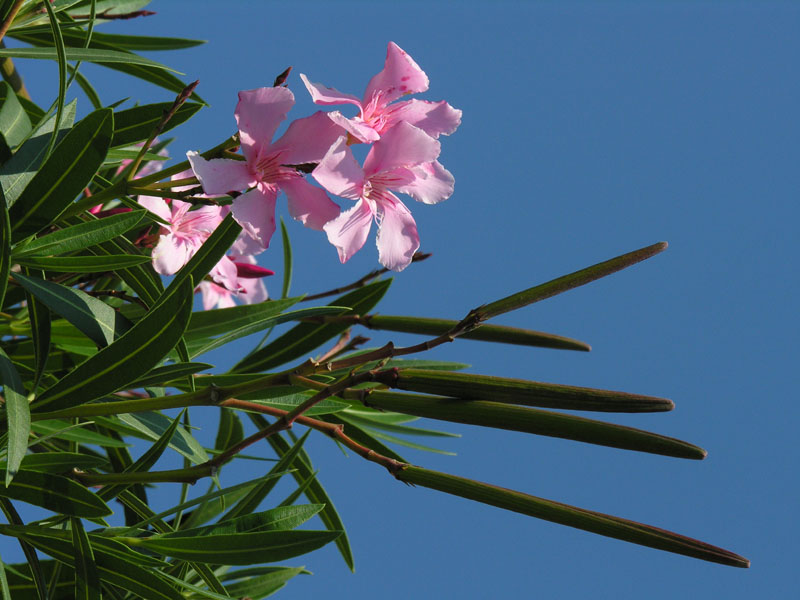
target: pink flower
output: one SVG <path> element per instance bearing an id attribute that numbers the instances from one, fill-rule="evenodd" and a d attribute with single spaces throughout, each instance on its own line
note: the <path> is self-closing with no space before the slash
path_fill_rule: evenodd
<path id="1" fill-rule="evenodd" d="M 304 74 L 300 75 L 314 102 L 322 105 L 353 104 L 359 108 L 359 115 L 350 120 L 336 110 L 328 114 L 329 118 L 349 132 L 353 137 L 362 142 L 373 142 L 380 139 L 381 135 L 399 122 L 404 121 L 416 126 L 432 137 L 437 138 L 441 134 L 448 135 L 454 132 L 460 124 L 462 111 L 454 108 L 445 101 L 435 102 L 411 100 L 390 104 L 402 96 L 427 91 L 429 79 L 412 58 L 394 43 L 389 41 L 384 69 L 373 77 L 368 84 L 363 100 L 317 83 L 310 82 Z"/>
<path id="2" fill-rule="evenodd" d="M 230 307 L 235 305 L 234 299 L 238 299 L 247 304 L 252 304 L 262 302 L 268 299 L 268 294 L 262 278 L 274 274 L 271 270 L 258 266 L 253 256 L 231 256 L 226 257 L 235 267 L 238 284 L 238 288 L 232 289 L 207 280 L 201 282 L 197 289 L 201 292 L 204 310 Z"/>
<path id="3" fill-rule="evenodd" d="M 192 168 L 207 194 L 226 194 L 232 191 L 248 190 L 235 198 L 232 207 L 234 217 L 247 234 L 266 248 L 275 229 L 275 202 L 280 189 L 286 193 L 290 215 L 308 227 L 321 230 L 323 225 L 339 213 L 339 209 L 322 190 L 309 184 L 299 172 L 287 165 L 317 162 L 343 131 L 321 112 L 293 122 L 281 138 L 270 144 L 275 131 L 294 103 L 293 93 L 284 87 L 271 87 L 240 92 L 235 114 L 243 153 L 245 160 L 219 159 L 206 160 L 194 152 L 187 153 Z"/>
<path id="4" fill-rule="evenodd" d="M 378 223 L 377 245 L 381 264 L 392 270 L 401 271 L 409 264 L 414 253 L 420 247 L 416 224 L 409 210 L 390 189 L 405 193 L 422 202 L 432 204 L 448 198 L 453 192 L 453 176 L 436 161 L 440 152 L 440 143 L 422 130 L 404 121 L 384 133 L 380 140 L 372 146 L 362 168 L 355 159 L 345 137 L 339 137 L 312 173 L 317 182 L 333 194 L 358 201 L 355 205 L 327 223 L 324 228 L 330 242 L 337 248 L 341 262 L 345 262 L 365 244 L 373 219 Z"/>

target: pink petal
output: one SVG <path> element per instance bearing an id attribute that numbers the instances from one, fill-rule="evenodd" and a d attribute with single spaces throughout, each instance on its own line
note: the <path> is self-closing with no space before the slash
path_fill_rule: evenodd
<path id="1" fill-rule="evenodd" d="M 360 198 L 364 182 L 364 174 L 346 142 L 346 137 L 342 136 L 334 143 L 312 173 L 317 182 L 334 195 L 354 199 Z"/>
<path id="2" fill-rule="evenodd" d="M 277 128 L 284 119 L 294 103 L 294 96 L 288 88 L 280 87 L 265 87 L 252 90 L 248 90 L 239 92 L 239 100 L 235 112 L 243 152 L 249 163 L 255 163 L 258 159 L 262 148 L 268 146 Z"/>
<path id="3" fill-rule="evenodd" d="M 249 235 L 257 240 L 263 248 L 268 248 L 271 237 L 276 228 L 275 219 L 275 206 L 277 194 L 277 190 L 270 186 L 259 185 L 258 187 L 243 194 L 235 199 L 232 206 L 232 212 L 235 219 Z"/>
<path id="4" fill-rule="evenodd" d="M 243 190 L 253 186 L 256 181 L 245 162 L 231 159 L 218 159 L 206 160 L 196 152 L 190 151 L 187 155 L 193 171 L 201 183 L 206 194 L 214 195 Z"/>
<path id="5" fill-rule="evenodd" d="M 343 264 L 356 253 L 365 243 L 373 220 L 373 210 L 368 201 L 361 199 L 353 207 L 341 213 L 339 217 L 327 223 L 323 228 L 327 235 L 329 242 L 336 247 L 339 255 L 340 260 Z"/>
<path id="6" fill-rule="evenodd" d="M 409 265 L 413 255 L 420 246 L 420 242 L 415 221 L 409 210 L 398 198 L 392 205 L 384 201 L 379 204 L 380 211 L 378 232 L 376 241 L 379 253 L 379 262 L 385 267 L 394 271 L 401 271 Z"/>
<path id="7" fill-rule="evenodd" d="M 358 119 L 348 119 L 343 114 L 338 111 L 327 113 L 330 120 L 339 126 L 343 128 L 355 138 L 359 141 L 367 143 L 376 141 L 380 138 L 380 134 L 371 126 Z"/>
<path id="8" fill-rule="evenodd" d="M 359 99 L 353 95 L 340 92 L 336 89 L 327 87 L 322 84 L 310 82 L 305 75 L 301 73 L 300 77 L 311 96 L 314 103 L 324 105 L 331 105 L 347 103 L 356 105 L 361 109 L 361 103 Z"/>
<path id="9" fill-rule="evenodd" d="M 240 301 L 246 304 L 253 304 L 262 302 L 268 299 L 268 293 L 265 285 L 262 279 L 241 279 L 243 289 L 242 290 L 237 297 Z"/>
<path id="10" fill-rule="evenodd" d="M 313 186 L 303 178 L 285 180 L 280 187 L 287 195 L 289 213 L 294 219 L 299 221 L 305 226 L 317 230 L 322 230 L 324 224 L 340 215 L 340 207 L 330 199 L 323 189 Z"/>
<path id="11" fill-rule="evenodd" d="M 139 204 L 165 221 L 170 223 L 172 220 L 172 213 L 165 199 L 159 197 L 143 196 L 139 196 L 137 199 Z"/>
<path id="12" fill-rule="evenodd" d="M 395 189 L 400 192 L 407 194 L 416 200 L 428 204 L 434 204 L 449 198 L 454 190 L 454 177 L 437 161 L 420 165 L 411 168 L 412 173 L 416 176 L 414 180 L 408 184 Z"/>
<path id="13" fill-rule="evenodd" d="M 238 279 L 238 270 L 234 262 L 228 256 L 224 256 L 212 269 L 209 274 L 215 283 L 233 292 L 237 292 L 241 288 L 241 284 Z"/>
<path id="14" fill-rule="evenodd" d="M 436 160 L 440 152 L 440 143 L 418 128 L 402 121 L 384 133 L 380 140 L 373 145 L 364 162 L 364 173 L 368 177 L 376 173 L 393 170 L 399 167 L 410 167 Z"/>
<path id="15" fill-rule="evenodd" d="M 283 135 L 265 151 L 269 154 L 282 152 L 281 157 L 282 164 L 300 164 L 320 161 L 331 146 L 343 132 L 341 127 L 328 118 L 328 113 L 319 111 L 311 116 L 293 121 Z"/>
<path id="16" fill-rule="evenodd" d="M 198 248 L 188 240 L 172 234 L 162 235 L 158 243 L 152 252 L 153 264 L 154 269 L 161 275 L 173 275 L 185 265 Z"/>
<path id="17" fill-rule="evenodd" d="M 232 295 L 230 291 L 210 281 L 202 281 L 197 288 L 202 294 L 203 310 L 210 310 L 214 308 L 225 308 L 235 306 Z"/>
<path id="18" fill-rule="evenodd" d="M 265 249 L 258 240 L 250 235 L 247 231 L 243 230 L 231 247 L 230 252 L 237 255 L 257 255 L 264 251 Z"/>
<path id="19" fill-rule="evenodd" d="M 457 129 L 461 122 L 462 111 L 454 108 L 445 101 L 433 102 L 414 99 L 398 103 L 390 107 L 390 113 L 387 119 L 387 128 L 401 121 L 409 123 L 421 129 L 431 137 L 437 138 L 441 135 L 450 135 Z"/>
<path id="20" fill-rule="evenodd" d="M 389 42 L 384 69 L 373 77 L 368 84 L 364 98 L 364 104 L 369 103 L 377 93 L 381 95 L 380 102 L 385 105 L 407 94 L 423 92 L 428 89 L 429 81 L 427 76 L 409 55 L 393 42 Z"/>

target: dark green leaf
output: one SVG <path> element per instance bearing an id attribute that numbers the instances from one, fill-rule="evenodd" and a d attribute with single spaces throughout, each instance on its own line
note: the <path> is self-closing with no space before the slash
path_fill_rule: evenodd
<path id="1" fill-rule="evenodd" d="M 109 109 L 101 109 L 91 113 L 77 124 L 62 140 L 32 178 L 9 211 L 12 224 L 12 237 L 18 240 L 33 234 L 50 225 L 88 184 L 102 163 L 108 149 L 113 129 L 113 112 Z"/>
<path id="2" fill-rule="evenodd" d="M 26 454 L 30 432 L 30 414 L 28 402 L 22 382 L 14 366 L 4 350 L 0 347 L 0 381 L 3 386 L 3 395 L 5 399 L 5 410 L 7 422 L 7 461 L 5 479 L 5 487 L 9 485 L 16 474 Z"/>
<path id="3" fill-rule="evenodd" d="M 484 324 L 479 328 L 464 334 L 459 338 L 519 345 L 583 351 L 588 351 L 592 348 L 584 342 L 565 337 L 547 333 L 511 327 Z M 379 315 L 368 315 L 358 322 L 371 329 L 403 332 L 437 336 L 448 332 L 459 323 L 454 320 L 401 316 Z"/>
<path id="4" fill-rule="evenodd" d="M 723 549 L 668 531 L 617 517 L 564 504 L 484 483 L 408 465 L 395 475 L 399 480 L 530 516 L 629 542 L 722 564 L 739 567 L 749 567 L 749 561 L 745 558 Z"/>
<path id="5" fill-rule="evenodd" d="M 66 61 L 82 61 L 96 63 L 121 63 L 135 65 L 140 65 L 183 74 L 176 70 L 152 60 L 132 53 L 104 49 L 88 48 L 66 48 Z M 19 47 L 17 48 L 6 48 L 0 49 L 0 57 L 57 60 L 56 48 L 40 47 L 27 48 Z"/>
<path id="6" fill-rule="evenodd" d="M 53 386 L 44 391 L 37 399 L 34 410 L 40 412 L 46 410 L 57 410 L 84 403 L 121 389 L 145 374 L 163 359 L 181 338 L 191 313 L 193 297 L 191 279 L 179 288 L 174 288 L 170 294 L 165 292 L 145 317 L 114 342 L 79 365 Z"/>
<path id="7" fill-rule="evenodd" d="M 319 513 L 323 506 L 318 504 L 284 506 L 257 513 L 248 514 L 232 519 L 224 520 L 211 525 L 182 530 L 160 536 L 160 539 L 169 539 L 177 537 L 190 537 L 205 538 L 209 536 L 243 533 L 251 533 L 261 531 L 286 531 L 295 529 Z"/>
<path id="8" fill-rule="evenodd" d="M 320 418 L 327 422 L 345 425 L 348 437 L 360 444 L 382 455 L 404 463 L 408 462 L 400 455 L 377 439 L 368 430 L 364 428 L 357 421 L 349 419 L 349 414 L 336 414 L 334 415 L 326 415 Z"/>
<path id="9" fill-rule="evenodd" d="M 243 426 L 238 414 L 232 409 L 221 407 L 219 413 L 219 422 L 214 448 L 219 451 L 223 451 L 232 446 L 239 443 L 244 439 Z"/>
<path id="10" fill-rule="evenodd" d="M 55 115 L 51 115 L 37 127 L 31 137 L 23 143 L 11 159 L 0 166 L 0 183 L 8 206 L 11 207 L 17 200 L 33 177 L 37 174 L 45 155 L 51 134 L 55 126 Z M 59 127 L 59 139 L 63 139 L 70 130 L 75 117 L 76 107 L 76 102 L 74 101 L 66 106 Z"/>
<path id="11" fill-rule="evenodd" d="M 171 73 L 160 68 L 153 67 L 146 65 L 127 63 L 98 63 L 102 66 L 125 73 L 151 83 L 164 89 L 177 93 L 182 92 L 187 85 Z M 193 93 L 190 99 L 198 102 L 205 103 L 198 94 Z"/>
<path id="12" fill-rule="evenodd" d="M 99 273 L 121 269 L 125 269 L 130 267 L 147 263 L 151 261 L 149 257 L 141 255 L 115 255 L 111 256 L 86 256 L 52 257 L 22 256 L 14 260 L 22 266 L 56 272 L 83 273 Z"/>
<path id="13" fill-rule="evenodd" d="M 259 600 L 268 596 L 283 588 L 289 580 L 305 570 L 301 567 L 294 568 L 286 567 L 276 567 L 270 572 L 265 574 L 254 576 L 245 580 L 233 583 L 226 586 L 229 595 L 236 598 L 250 598 L 253 600 Z M 237 572 L 232 573 L 234 576 Z"/>
<path id="14" fill-rule="evenodd" d="M 66 82 L 67 70 L 66 49 L 64 44 L 58 19 L 56 17 L 52 3 L 49 2 L 44 5 L 51 28 L 58 69 L 58 94 L 56 102 L 56 122 L 60 124 L 66 99 L 67 81 Z M 54 132 L 48 145 L 47 155 L 49 155 L 57 140 L 57 134 Z"/>
<path id="15" fill-rule="evenodd" d="M 10 220 L 5 199 L 2 192 L 2 188 L 0 188 L 0 311 L 4 305 L 11 265 L 11 239 Z"/>
<path id="16" fill-rule="evenodd" d="M 11 593 L 9 588 L 8 581 L 6 575 L 6 567 L 1 558 L 0 559 L 0 595 L 2 595 L 3 600 L 12 600 Z"/>
<path id="17" fill-rule="evenodd" d="M 608 412 L 651 412 L 672 410 L 675 406 L 671 400 L 621 392 L 482 375 L 415 369 L 399 369 L 395 387 L 399 389 L 472 400 L 488 400 L 495 402 L 557 409 Z"/>
<path id="18" fill-rule="evenodd" d="M 322 344 L 340 334 L 350 326 L 345 323 L 329 323 L 325 324 L 301 323 L 273 341 L 273 342 L 242 360 L 233 368 L 234 372 L 252 372 L 263 371 L 307 355 Z M 351 310 L 343 314 L 365 314 L 377 304 L 386 292 L 392 280 L 389 279 L 373 283 L 337 298 L 331 305 L 351 307 Z"/>
<path id="19" fill-rule="evenodd" d="M 201 538 L 194 537 L 154 536 L 145 539 L 127 538 L 126 542 L 130 545 L 175 558 L 213 564 L 236 565 L 246 565 L 277 561 L 308 553 L 323 546 L 341 535 L 342 531 L 301 531 L 266 531 L 251 533 L 211 535 Z"/>
<path id="20" fill-rule="evenodd" d="M 242 305 L 226 308 L 195 312 L 192 315 L 185 335 L 187 339 L 206 339 L 255 322 L 267 317 L 279 315 L 285 310 L 299 301 L 300 297 L 277 300 L 271 300 L 256 304 Z"/>
<path id="21" fill-rule="evenodd" d="M 129 388 L 133 389 L 165 384 L 170 381 L 200 372 L 214 367 L 211 364 L 194 362 L 188 363 L 176 363 L 154 368 L 144 376 L 129 384 Z"/>
<path id="22" fill-rule="evenodd" d="M 93 38 L 93 42 L 100 44 L 105 44 L 132 51 L 157 51 L 189 48 L 207 43 L 203 40 L 187 39 L 182 38 L 145 36 L 99 33 L 94 33 Z M 68 42 L 73 35 L 65 36 Z M 75 42 L 80 41 L 76 38 Z M 75 38 L 80 37 L 76 35 Z"/>
<path id="23" fill-rule="evenodd" d="M 112 215 L 99 219 L 95 219 L 56 231 L 40 237 L 28 243 L 23 247 L 15 250 L 13 254 L 15 258 L 26 256 L 48 256 L 61 255 L 84 249 L 117 238 L 137 226 L 147 213 L 146 209 Z"/>
<path id="24" fill-rule="evenodd" d="M 328 530 L 332 531 L 341 532 L 341 536 L 337 538 L 335 542 L 347 566 L 354 571 L 354 560 L 348 537 L 344 529 L 344 525 L 333 503 L 319 480 L 315 479 L 304 492 L 310 503 L 324 504 L 325 508 L 318 515 Z M 313 472 L 307 453 L 301 449 L 297 458 L 290 464 L 296 469 L 292 474 L 298 483 L 303 483 Z M 267 440 L 280 457 L 289 452 L 290 446 L 280 434 L 269 436 Z M 260 415 L 249 415 L 252 420 L 261 430 L 270 424 Z"/>
<path id="25" fill-rule="evenodd" d="M 46 368 L 50 351 L 51 321 L 51 315 L 46 306 L 26 290 L 26 299 L 33 341 L 35 370 L 34 382 L 30 389 L 34 393 L 39 386 L 40 380 Z M 44 279 L 43 274 L 23 267 L 23 272 L 29 276 L 35 273 L 40 279 Z"/>
<path id="26" fill-rule="evenodd" d="M 161 437 L 174 425 L 174 419 L 155 412 L 138 412 L 140 413 L 121 414 L 117 416 L 121 421 L 145 434 L 149 439 L 156 439 Z M 199 442 L 183 427 L 178 427 L 171 439 L 169 446 L 196 464 L 199 464 L 208 460 L 208 456 Z"/>
<path id="27" fill-rule="evenodd" d="M 104 302 L 80 290 L 34 277 L 26 277 L 14 272 L 14 279 L 49 309 L 63 317 L 99 346 L 106 346 L 133 326 L 128 320 Z"/>
<path id="28" fill-rule="evenodd" d="M 134 290 L 144 304 L 152 308 L 163 291 L 163 285 L 160 277 L 153 268 L 152 264 L 144 264 L 120 270 L 116 273 L 130 288 Z M 124 237 L 119 238 L 94 246 L 90 249 L 94 254 L 103 255 L 135 254 L 140 251 Z"/>
<path id="29" fill-rule="evenodd" d="M 703 449 L 684 441 L 628 427 L 555 412 L 526 408 L 493 402 L 465 400 L 441 397 L 395 393 L 375 390 L 367 397 L 366 404 L 375 408 L 441 420 L 568 439 L 612 447 L 690 459 L 703 459 L 707 455 Z"/>
<path id="30" fill-rule="evenodd" d="M 2 81 L 0 85 L 0 162 L 4 162 L 10 158 L 14 148 L 25 140 L 32 130 L 31 121 L 8 82 Z"/>
<path id="31" fill-rule="evenodd" d="M 78 425 L 71 425 L 65 421 L 53 419 L 34 421 L 31 425 L 31 430 L 40 436 L 38 442 L 50 437 L 75 442 L 86 445 L 95 445 L 103 447 L 112 447 L 123 448 L 129 446 L 127 443 L 96 432 L 85 428 L 90 423 L 82 423 Z"/>
<path id="32" fill-rule="evenodd" d="M 21 466 L 24 470 L 31 471 L 45 472 L 59 474 L 65 474 L 70 472 L 74 469 L 80 469 L 82 470 L 96 468 L 107 465 L 108 461 L 103 457 L 94 455 L 70 452 L 39 452 L 32 454 L 28 454 L 23 458 Z M 0 462 L 0 469 L 5 469 L 7 464 Z"/>
<path id="33" fill-rule="evenodd" d="M 281 298 L 285 298 L 288 297 L 291 284 L 293 264 L 291 243 L 286 226 L 282 218 L 281 219 L 281 227 L 284 269 Z"/>
<path id="34" fill-rule="evenodd" d="M 63 476 L 48 473 L 20 470 L 8 487 L 0 487 L 0 496 L 29 503 L 58 513 L 72 516 L 90 518 L 103 517 L 112 514 L 111 510 L 101 499 L 81 485 Z"/>
<path id="35" fill-rule="evenodd" d="M 95 564 L 94 553 L 91 544 L 80 520 L 73 517 L 70 521 L 72 532 L 72 541 L 75 557 L 75 564 L 74 568 L 76 577 L 75 584 L 75 600 L 99 600 L 102 596 L 100 586 L 100 576 Z"/>
<path id="36" fill-rule="evenodd" d="M 111 146 L 121 146 L 145 140 L 150 136 L 167 111 L 173 106 L 172 102 L 144 105 L 121 111 L 115 113 L 114 121 L 115 128 Z M 203 105 L 195 103 L 184 103 L 174 114 L 161 130 L 165 132 L 177 126 L 191 118 Z"/>
<path id="37" fill-rule="evenodd" d="M 392 422 L 389 422 L 382 418 L 386 414 L 375 411 L 367 410 L 356 410 L 350 409 L 344 414 L 338 417 L 346 417 L 347 421 L 371 428 L 404 435 L 439 437 L 462 437 L 458 434 L 408 426 Z"/>

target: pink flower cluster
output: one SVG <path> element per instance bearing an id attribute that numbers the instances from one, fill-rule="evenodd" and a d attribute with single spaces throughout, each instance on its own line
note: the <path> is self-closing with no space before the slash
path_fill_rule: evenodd
<path id="1" fill-rule="evenodd" d="M 322 112 L 293 121 L 282 136 L 273 142 L 273 135 L 295 102 L 292 92 L 284 87 L 263 88 L 241 92 L 235 113 L 244 160 L 203 158 L 195 152 L 187 153 L 192 169 L 208 195 L 233 194 L 232 214 L 243 229 L 243 246 L 267 248 L 275 229 L 275 203 L 280 190 L 286 194 L 289 213 L 307 227 L 324 231 L 344 263 L 364 245 L 373 221 L 377 222 L 379 260 L 385 267 L 399 272 L 409 264 L 420 243 L 416 224 L 408 208 L 394 192 L 398 192 L 430 205 L 441 201 L 453 194 L 454 177 L 438 162 L 440 150 L 439 136 L 453 133 L 460 124 L 461 112 L 443 101 L 401 100 L 404 96 L 428 90 L 428 77 L 407 53 L 390 41 L 384 68 L 369 81 L 363 100 L 301 77 L 315 104 L 326 105 L 351 104 L 358 108 L 358 116 L 347 118 L 340 111 Z M 351 144 L 372 143 L 363 165 L 359 164 L 351 151 Z M 311 174 L 318 186 L 311 184 L 297 167 L 311 163 L 316 165 Z M 327 194 L 355 201 L 354 205 L 343 211 Z M 181 246 L 175 245 L 176 258 L 195 242 L 187 241 Z"/>

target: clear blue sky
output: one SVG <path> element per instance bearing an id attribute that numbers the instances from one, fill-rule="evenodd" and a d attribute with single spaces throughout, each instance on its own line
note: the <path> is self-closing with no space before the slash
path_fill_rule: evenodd
<path id="1" fill-rule="evenodd" d="M 355 552 L 357 573 L 350 574 L 332 546 L 289 564 L 306 564 L 316 575 L 295 579 L 282 597 L 417 598 L 788 598 L 797 595 L 798 483 L 797 421 L 798 297 L 796 234 L 799 211 L 800 4 L 771 2 L 604 2 L 600 3 L 470 2 L 154 2 L 146 33 L 208 39 L 206 47 L 151 56 L 182 70 L 212 106 L 179 130 L 172 152 L 209 148 L 234 131 L 233 110 L 238 90 L 268 85 L 288 64 L 295 67 L 289 82 L 299 101 L 290 119 L 315 111 L 297 74 L 358 95 L 382 65 L 388 40 L 402 46 L 430 76 L 429 100 L 445 99 L 464 111 L 461 129 L 443 142 L 441 161 L 456 177 L 456 194 L 438 206 L 411 205 L 425 249 L 435 257 L 398 275 L 380 312 L 459 318 L 471 308 L 548 279 L 663 239 L 671 243 L 668 252 L 605 280 L 508 315 L 498 322 L 576 337 L 593 345 L 591 354 L 491 346 L 465 341 L 438 350 L 434 356 L 470 363 L 476 372 L 672 397 L 678 408 L 672 413 L 614 419 L 694 442 L 710 451 L 706 461 L 695 462 L 593 447 L 573 442 L 437 424 L 464 437 L 441 444 L 458 457 L 400 451 L 417 464 L 665 527 L 739 552 L 753 560 L 750 571 L 723 567 L 603 538 L 404 485 L 356 457 L 347 458 L 325 439 L 311 441 L 315 465 L 346 523 Z M 297 261 L 293 292 L 314 292 L 352 281 L 378 265 L 373 241 L 344 267 L 324 237 L 290 222 Z M 171 95 L 94 70 L 105 103 L 127 96 L 144 101 L 169 100 Z M 34 96 L 51 99 L 54 81 L 34 81 L 41 69 L 19 62 Z M 280 272 L 281 256 L 276 247 L 261 263 Z M 115 24 L 114 30 L 145 33 L 141 22 Z"/>

